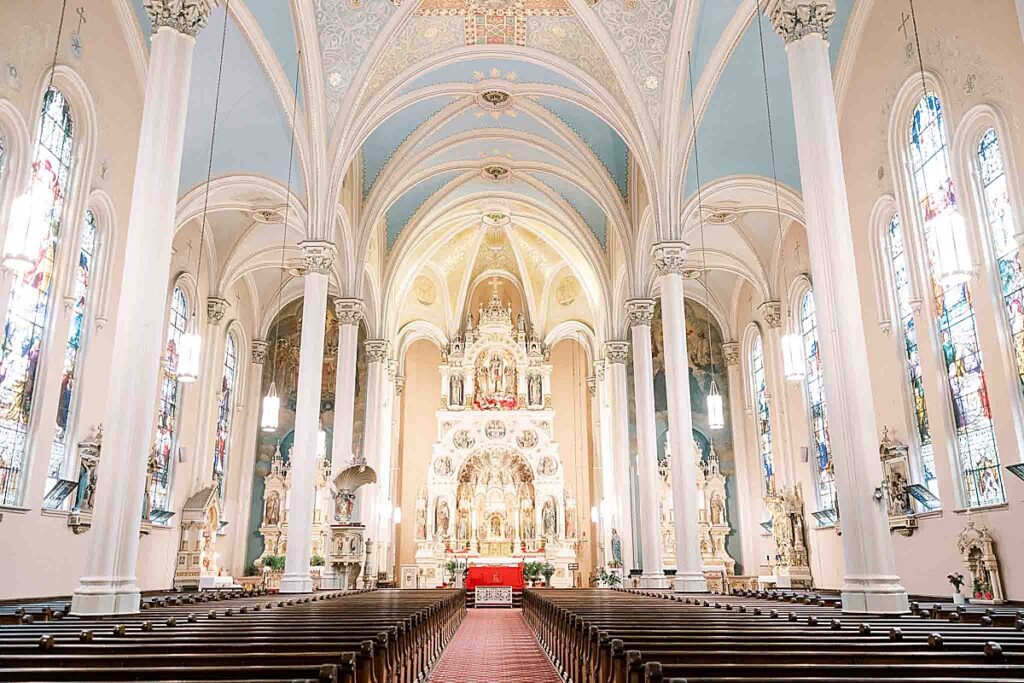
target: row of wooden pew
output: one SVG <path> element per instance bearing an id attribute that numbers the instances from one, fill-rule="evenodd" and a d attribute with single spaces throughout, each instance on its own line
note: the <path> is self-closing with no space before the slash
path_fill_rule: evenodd
<path id="1" fill-rule="evenodd" d="M 64 619 L 0 627 L 0 681 L 228 681 L 260 683 L 266 681 L 304 681 L 356 683 L 413 683 L 423 678 L 465 615 L 465 596 L 463 591 L 417 590 L 378 590 L 320 593 L 310 596 L 250 596 L 208 604 L 184 602 L 146 610 L 134 616 L 100 619 Z"/>
<path id="2" fill-rule="evenodd" d="M 562 674 L 572 683 L 751 683 L 771 680 L 822 683 L 869 681 L 880 683 L 1024 682 L 1024 615 L 1017 615 L 1012 625 L 995 625 L 992 619 L 939 621 L 926 609 L 901 617 L 872 617 L 842 614 L 836 602 L 804 597 L 747 593 L 728 596 L 681 596 L 665 591 L 591 590 L 527 591 L 524 600 L 524 615 Z"/>

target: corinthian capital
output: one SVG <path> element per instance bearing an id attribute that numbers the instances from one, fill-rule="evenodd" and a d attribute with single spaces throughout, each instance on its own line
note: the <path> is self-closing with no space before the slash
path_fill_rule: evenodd
<path id="1" fill-rule="evenodd" d="M 368 362 L 374 363 L 387 362 L 390 345 L 387 340 L 375 339 L 377 340 L 365 340 L 365 346 Z"/>
<path id="2" fill-rule="evenodd" d="M 652 262 L 658 276 L 674 274 L 682 276 L 686 270 L 685 263 L 689 247 L 688 242 L 678 241 L 656 243 L 652 250 Z"/>
<path id="3" fill-rule="evenodd" d="M 335 310 L 340 325 L 356 325 L 362 320 L 364 312 L 363 302 L 358 299 L 337 299 L 335 302 Z"/>
<path id="4" fill-rule="evenodd" d="M 770 328 L 779 328 L 782 323 L 782 309 L 780 301 L 766 301 L 759 306 L 759 310 L 766 325 Z"/>
<path id="5" fill-rule="evenodd" d="M 818 34 L 827 41 L 828 31 L 836 12 L 836 0 L 776 0 L 767 10 L 777 33 L 784 39 L 786 44 L 794 42 L 808 35 Z"/>
<path id="6" fill-rule="evenodd" d="M 598 360 L 594 362 L 594 375 L 598 382 L 602 382 L 605 380 L 606 364 L 604 360 Z"/>
<path id="7" fill-rule="evenodd" d="M 269 350 L 269 343 L 265 340 L 253 340 L 251 344 L 251 358 L 253 363 L 259 365 L 263 365 L 267 358 Z"/>
<path id="8" fill-rule="evenodd" d="M 740 346 L 738 342 L 726 342 L 722 344 L 722 351 L 725 363 L 728 366 L 735 366 L 740 364 Z"/>
<path id="9" fill-rule="evenodd" d="M 631 326 L 651 326 L 655 311 L 655 301 L 651 299 L 631 299 L 626 302 L 627 317 Z"/>
<path id="10" fill-rule="evenodd" d="M 306 274 L 312 273 L 325 274 L 330 270 L 336 252 L 336 248 L 333 243 L 322 241 L 304 241 L 300 243 L 303 254 L 303 263 Z"/>
<path id="11" fill-rule="evenodd" d="M 200 29 L 206 25 L 212 8 L 211 0 L 143 0 L 143 5 L 151 20 L 153 32 L 165 26 L 172 28 L 179 32 L 194 38 Z"/>
<path id="12" fill-rule="evenodd" d="M 629 353 L 629 343 L 626 341 L 607 341 L 604 348 L 606 361 L 611 364 L 623 364 L 627 362 Z"/>
<path id="13" fill-rule="evenodd" d="M 220 297 L 211 296 L 207 298 L 207 319 L 210 325 L 218 325 L 224 320 L 229 304 L 228 300 Z"/>

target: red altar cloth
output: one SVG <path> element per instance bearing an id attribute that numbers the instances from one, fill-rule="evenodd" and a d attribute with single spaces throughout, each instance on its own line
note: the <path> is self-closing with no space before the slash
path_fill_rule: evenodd
<path id="1" fill-rule="evenodd" d="M 510 586 L 514 589 L 524 589 L 523 565 L 520 563 L 512 566 L 497 565 L 483 566 L 469 566 L 465 582 L 466 591 L 472 590 L 479 586 Z"/>

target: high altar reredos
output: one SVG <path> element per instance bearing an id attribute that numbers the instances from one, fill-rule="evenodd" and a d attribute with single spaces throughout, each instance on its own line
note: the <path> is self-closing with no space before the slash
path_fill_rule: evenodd
<path id="1" fill-rule="evenodd" d="M 565 487 L 564 472 L 553 430 L 555 414 L 551 408 L 549 355 L 534 331 L 528 334 L 521 314 L 513 324 L 511 307 L 503 304 L 495 286 L 487 307 L 481 306 L 475 325 L 472 313 L 450 342 L 441 364 L 441 409 L 437 413 L 437 441 L 433 446 L 426 487 L 418 495 L 415 514 L 417 546 L 416 560 L 421 586 L 436 587 L 444 581 L 443 565 L 453 559 L 475 564 L 508 564 L 537 560 L 551 563 L 557 569 L 551 583 L 557 587 L 570 587 L 574 579 L 568 565 L 577 561 L 579 518 L 573 493 Z"/>

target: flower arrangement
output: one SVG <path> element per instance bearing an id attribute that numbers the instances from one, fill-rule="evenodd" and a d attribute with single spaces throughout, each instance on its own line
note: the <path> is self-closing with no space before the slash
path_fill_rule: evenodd
<path id="1" fill-rule="evenodd" d="M 963 574 L 959 573 L 952 573 L 948 574 L 946 578 L 953 587 L 955 593 L 960 593 L 963 585 L 965 581 Z"/>

